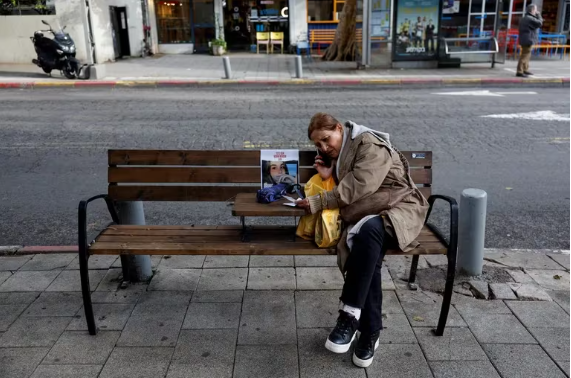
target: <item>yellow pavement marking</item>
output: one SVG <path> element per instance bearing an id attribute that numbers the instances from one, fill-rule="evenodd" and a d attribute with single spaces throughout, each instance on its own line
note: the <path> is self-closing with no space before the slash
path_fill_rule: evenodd
<path id="1" fill-rule="evenodd" d="M 39 87 L 68 87 L 73 86 L 75 85 L 75 81 L 46 81 L 42 82 L 35 82 L 32 86 Z"/>

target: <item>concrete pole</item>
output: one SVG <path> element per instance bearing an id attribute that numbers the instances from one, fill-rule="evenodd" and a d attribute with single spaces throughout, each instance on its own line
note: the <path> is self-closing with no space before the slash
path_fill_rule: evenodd
<path id="1" fill-rule="evenodd" d="M 470 188 L 463 191 L 461 196 L 459 212 L 459 230 L 458 253 L 458 270 L 472 276 L 482 275 L 485 236 L 487 197 L 487 193 L 483 190 Z"/>
<path id="2" fill-rule="evenodd" d="M 295 68 L 296 78 L 300 79 L 303 77 L 302 58 L 301 56 L 296 55 L 295 58 Z"/>
<path id="3" fill-rule="evenodd" d="M 232 75 L 231 67 L 230 62 L 230 58 L 228 57 L 223 57 L 223 62 L 225 74 L 225 79 L 231 79 Z"/>
<path id="4" fill-rule="evenodd" d="M 138 282 L 147 281 L 152 275 L 151 263 L 150 256 L 146 255 L 121 255 L 121 262 L 123 270 L 123 281 Z M 145 225 L 145 218 L 143 204 L 141 201 L 118 202 L 118 211 L 121 224 L 140 225 Z"/>

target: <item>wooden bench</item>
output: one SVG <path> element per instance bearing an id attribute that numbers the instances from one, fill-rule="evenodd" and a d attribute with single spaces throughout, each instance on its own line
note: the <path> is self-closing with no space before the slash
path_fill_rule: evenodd
<path id="1" fill-rule="evenodd" d="M 320 49 L 321 45 L 328 46 L 332 44 L 336 33 L 336 29 L 313 29 L 309 31 L 309 40 L 310 42 L 309 46 L 317 45 L 318 55 L 320 55 Z M 356 29 L 356 43 L 361 45 L 362 41 L 362 29 Z M 376 37 L 371 37 L 371 41 L 374 43 L 378 43 L 387 40 L 383 37 L 374 36 Z"/>
<path id="2" fill-rule="evenodd" d="M 293 236 L 293 226 L 263 226 L 250 228 L 248 241 L 242 241 L 246 227 L 243 217 L 241 226 L 210 226 L 188 225 L 172 226 L 150 225 L 140 226 L 120 224 L 116 206 L 119 201 L 230 201 L 243 193 L 255 193 L 259 187 L 260 177 L 260 151 L 187 151 L 165 150 L 109 150 L 108 155 L 108 192 L 80 202 L 78 212 L 78 233 L 80 272 L 84 306 L 89 333 L 93 335 L 97 332 L 92 306 L 88 270 L 89 256 L 94 255 L 318 255 L 336 254 L 334 249 L 319 249 L 313 243 Z M 410 283 L 415 281 L 419 255 L 442 254 L 448 257 L 448 269 L 444 297 L 436 334 L 443 334 L 451 300 L 456 262 L 457 230 L 457 205 L 455 199 L 445 196 L 431 195 L 432 175 L 432 153 L 427 151 L 414 152 L 403 152 L 410 162 L 412 178 L 429 201 L 431 210 L 434 202 L 439 199 L 448 202 L 450 207 L 450 233 L 448 242 L 437 228 L 427 223 L 418 238 L 420 246 L 406 255 L 413 255 L 409 278 Z M 92 240 L 87 238 L 87 208 L 89 203 L 99 199 L 105 200 L 112 222 Z M 315 151 L 300 151 L 300 163 L 299 176 L 301 184 L 306 182 L 316 173 L 312 167 Z M 241 203 L 240 208 L 235 208 L 234 213 L 250 215 L 248 203 Z M 258 204 L 251 200 L 252 215 L 256 215 L 255 206 L 270 206 Z M 388 250 L 387 255 L 403 255 L 401 250 Z"/>

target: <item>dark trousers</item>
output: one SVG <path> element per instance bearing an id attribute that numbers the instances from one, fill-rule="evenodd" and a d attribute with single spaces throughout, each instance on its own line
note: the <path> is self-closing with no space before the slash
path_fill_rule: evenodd
<path id="1" fill-rule="evenodd" d="M 383 221 L 381 217 L 375 217 L 366 222 L 361 228 L 359 232 L 353 239 L 353 245 L 346 264 L 346 276 L 340 300 L 347 305 L 361 309 L 359 329 L 362 333 L 372 333 L 382 329 L 382 307 L 381 270 L 382 262 L 388 245 L 393 243 L 389 236 L 385 234 Z"/>
<path id="2" fill-rule="evenodd" d="M 433 37 L 427 37 L 424 42 L 425 46 L 425 52 L 434 52 L 435 48 L 434 45 L 435 45 Z M 430 51 L 429 48 L 429 43 L 430 45 Z"/>

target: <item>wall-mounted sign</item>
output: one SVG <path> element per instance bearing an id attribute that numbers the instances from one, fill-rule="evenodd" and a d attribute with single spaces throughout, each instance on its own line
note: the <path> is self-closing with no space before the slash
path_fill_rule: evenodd
<path id="1" fill-rule="evenodd" d="M 285 18 L 289 17 L 289 8 L 287 7 L 283 7 L 285 8 L 282 8 L 281 12 L 281 16 Z"/>

